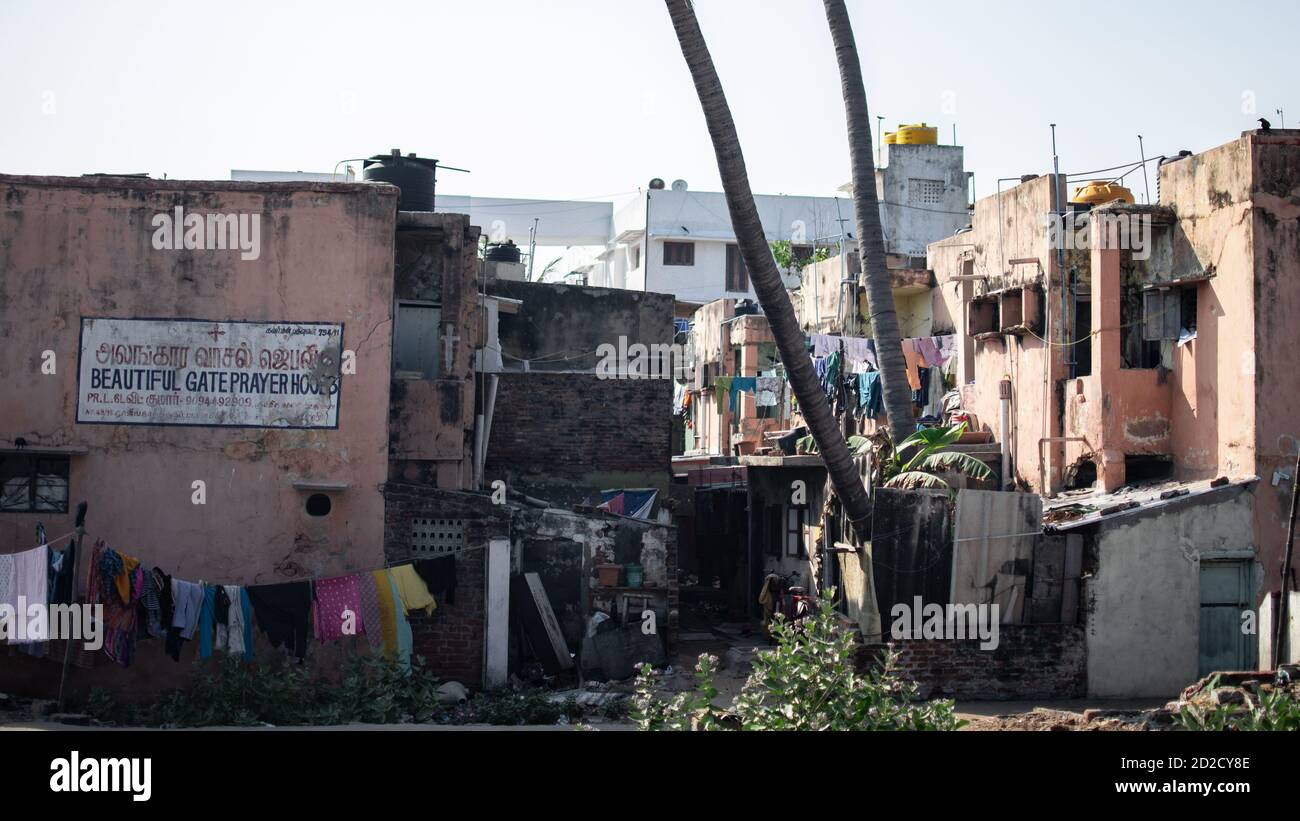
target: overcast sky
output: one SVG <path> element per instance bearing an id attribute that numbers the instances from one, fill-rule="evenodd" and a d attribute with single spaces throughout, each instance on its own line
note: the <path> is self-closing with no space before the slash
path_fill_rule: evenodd
<path id="1" fill-rule="evenodd" d="M 231 168 L 328 171 L 340 160 L 401 148 L 473 171 L 439 176 L 439 190 L 483 196 L 621 198 L 654 177 L 683 178 L 696 190 L 719 190 L 716 168 L 700 110 L 664 6 L 654 0 L 523 0 L 164 3 L 0 0 L 0 173 L 76 175 L 87 172 L 147 172 L 157 177 L 228 179 Z M 1063 170 L 1075 173 L 1137 160 L 1139 132 L 1150 155 L 1203 150 L 1234 138 L 1261 116 L 1300 125 L 1300 72 L 1297 68 L 1300 4 L 1293 1 L 1051 2 L 908 1 L 850 3 L 872 113 L 894 124 L 923 121 L 940 126 L 941 141 L 950 142 L 954 122 L 980 197 L 992 193 L 996 178 L 1051 170 L 1050 122 L 1056 122 Z M 755 192 L 829 195 L 850 176 L 838 74 L 820 1 L 697 0 L 697 10 L 737 121 Z"/>

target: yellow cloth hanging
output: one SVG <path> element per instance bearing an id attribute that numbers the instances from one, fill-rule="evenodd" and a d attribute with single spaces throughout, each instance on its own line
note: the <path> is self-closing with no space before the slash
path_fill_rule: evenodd
<path id="1" fill-rule="evenodd" d="M 397 657 L 398 643 L 396 619 L 396 605 L 393 593 L 393 586 L 390 582 L 388 571 L 382 569 L 371 572 L 372 581 L 376 589 L 380 613 L 380 629 L 382 638 L 383 656 L 390 659 Z"/>
<path id="2" fill-rule="evenodd" d="M 428 589 L 427 585 L 410 563 L 391 567 L 390 572 L 397 586 L 405 611 L 423 610 L 426 615 L 432 615 L 436 607 L 436 600 Z"/>
<path id="3" fill-rule="evenodd" d="M 124 604 L 131 604 L 131 575 L 139 566 L 141 561 L 137 558 L 121 555 L 123 569 L 114 578 L 115 588 Z"/>

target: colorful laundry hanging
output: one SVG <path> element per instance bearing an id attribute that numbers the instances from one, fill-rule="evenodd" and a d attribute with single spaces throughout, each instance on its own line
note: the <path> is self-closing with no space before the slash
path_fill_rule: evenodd
<path id="1" fill-rule="evenodd" d="M 436 607 L 436 601 L 424 581 L 420 577 L 411 564 L 402 564 L 390 568 L 390 574 L 396 584 L 405 611 L 422 611 L 427 615 L 432 615 Z"/>
<path id="2" fill-rule="evenodd" d="M 252 633 L 253 615 L 250 601 L 243 587 L 236 585 L 225 585 L 224 589 L 230 603 L 225 625 L 218 623 L 216 630 L 216 648 L 233 656 L 242 656 L 245 661 L 253 659 L 253 640 Z"/>
<path id="3" fill-rule="evenodd" d="M 859 386 L 859 399 L 860 405 L 866 417 L 874 419 L 880 416 L 883 411 L 883 394 L 879 370 L 858 374 Z"/>
<path id="4" fill-rule="evenodd" d="M 721 415 L 724 400 L 729 402 L 731 384 L 733 377 L 727 376 L 717 376 L 714 382 L 715 402 L 717 413 Z"/>
<path id="5" fill-rule="evenodd" d="M 258 626 L 268 637 L 273 647 L 285 647 L 300 661 L 305 658 L 310 631 L 311 589 L 307 582 L 284 583 L 253 586 L 246 588 Z"/>
<path id="6" fill-rule="evenodd" d="M 363 635 L 366 631 L 361 605 L 359 576 L 349 575 L 315 581 L 315 606 L 313 612 L 315 636 L 320 641 L 338 640 L 351 635 Z"/>
<path id="7" fill-rule="evenodd" d="M 87 586 L 87 603 L 103 605 L 103 651 L 110 659 L 123 666 L 129 666 L 134 657 L 137 635 L 138 601 L 144 587 L 144 571 L 137 559 L 124 557 L 100 540 L 92 547 Z M 126 589 L 126 598 L 122 597 L 122 589 Z M 120 580 L 125 576 L 125 584 Z"/>
<path id="8" fill-rule="evenodd" d="M 742 392 L 753 393 L 755 389 L 756 381 L 756 377 L 734 377 L 731 381 L 728 393 L 728 408 L 731 413 L 736 413 L 739 407 L 738 400 L 738 394 Z"/>
<path id="9" fill-rule="evenodd" d="M 0 613 L 0 622 L 5 635 L 13 635 L 12 625 L 7 624 L 9 613 L 17 614 L 17 602 L 14 590 L 14 554 L 0 554 L 0 605 L 8 605 Z"/>

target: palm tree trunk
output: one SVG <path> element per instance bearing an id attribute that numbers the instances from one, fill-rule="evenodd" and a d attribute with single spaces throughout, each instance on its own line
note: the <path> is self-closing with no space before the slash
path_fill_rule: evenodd
<path id="1" fill-rule="evenodd" d="M 844 0 L 823 0 L 840 70 L 850 151 L 853 195 L 862 269 L 860 280 L 865 289 L 869 305 L 871 326 L 881 378 L 884 404 L 893 441 L 900 442 L 915 430 L 913 406 L 896 310 L 885 255 L 872 152 L 872 136 L 858 53 Z"/>
<path id="2" fill-rule="evenodd" d="M 737 242 L 761 306 L 767 318 L 793 391 L 848 517 L 862 533 L 870 516 L 870 504 L 863 484 L 819 382 L 800 327 L 773 258 L 753 198 L 735 125 L 708 48 L 689 0 L 665 0 L 703 110 L 714 149 Z"/>

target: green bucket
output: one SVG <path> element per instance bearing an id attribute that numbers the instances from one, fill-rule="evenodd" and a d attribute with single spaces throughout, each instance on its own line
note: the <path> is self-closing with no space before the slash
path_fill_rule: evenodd
<path id="1" fill-rule="evenodd" d="M 643 577 L 642 566 L 635 564 L 630 564 L 625 566 L 626 578 L 626 583 L 629 588 L 640 588 L 642 585 Z"/>

